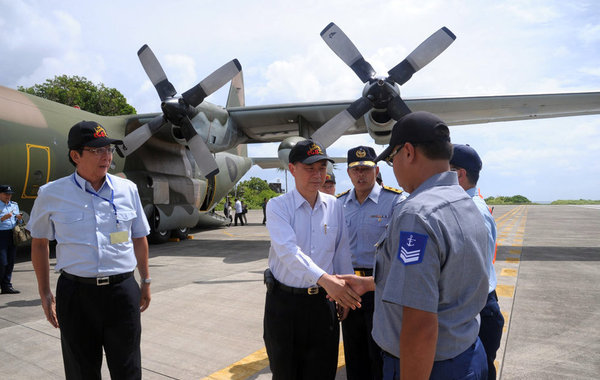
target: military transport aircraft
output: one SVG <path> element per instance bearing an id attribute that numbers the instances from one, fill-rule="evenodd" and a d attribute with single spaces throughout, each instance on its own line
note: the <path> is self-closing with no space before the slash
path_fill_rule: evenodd
<path id="1" fill-rule="evenodd" d="M 445 26 L 433 34 L 384 76 L 378 76 L 351 41 L 336 24 L 331 23 L 321 32 L 321 36 L 331 49 L 354 71 L 365 86 L 361 97 L 354 101 L 318 102 L 245 107 L 243 77 L 240 63 L 236 59 L 224 65 L 195 86 L 179 96 L 151 49 L 145 44 L 137 53 L 161 100 L 161 113 L 120 116 L 100 116 L 0 86 L 0 133 L 1 139 L 0 182 L 9 183 L 17 190 L 13 198 L 26 213 L 30 211 L 39 187 L 48 182 L 71 173 L 74 169 L 68 161 L 67 134 L 70 127 L 81 120 L 96 120 L 106 128 L 110 137 L 124 140 L 114 157 L 111 172 L 130 179 L 137 184 L 144 208 L 152 229 L 150 240 L 156 242 L 166 241 L 172 233 L 185 234 L 188 228 L 196 226 L 234 186 L 256 161 L 246 156 L 246 143 L 280 142 L 278 154 L 281 166 L 286 167 L 289 150 L 301 138 L 312 137 L 328 147 L 344 134 L 368 133 L 379 144 L 387 144 L 394 122 L 410 111 L 426 110 L 437 114 L 450 125 L 596 114 L 600 113 L 600 92 L 556 94 L 416 99 L 401 99 L 399 88 L 414 74 L 443 52 L 456 38 Z M 231 80 L 226 107 L 210 104 L 203 99 Z"/>

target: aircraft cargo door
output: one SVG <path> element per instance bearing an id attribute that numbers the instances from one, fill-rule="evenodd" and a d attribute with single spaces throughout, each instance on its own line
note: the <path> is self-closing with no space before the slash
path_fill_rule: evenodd
<path id="1" fill-rule="evenodd" d="M 23 187 L 23 192 L 20 198 L 37 198 L 38 189 L 49 181 L 50 171 L 50 149 L 46 146 L 27 144 L 27 159 L 25 183 Z"/>
<path id="2" fill-rule="evenodd" d="M 208 209 L 212 204 L 214 199 L 215 193 L 215 186 L 216 182 L 215 180 L 216 176 L 212 176 L 211 178 L 207 178 L 206 181 L 207 185 L 206 194 L 204 201 L 200 209 L 202 211 L 207 211 Z"/>

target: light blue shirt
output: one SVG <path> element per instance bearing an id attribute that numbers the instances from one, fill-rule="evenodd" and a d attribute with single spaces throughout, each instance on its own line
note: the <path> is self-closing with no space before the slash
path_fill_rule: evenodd
<path id="1" fill-rule="evenodd" d="M 274 277 L 280 282 L 288 286 L 300 288 L 307 288 L 315 285 L 320 277 L 324 274 L 349 274 L 353 271 L 342 207 L 336 201 L 334 196 L 319 192 L 313 209 L 306 199 L 295 188 L 290 192 L 270 200 L 267 204 L 267 220 L 266 224 L 271 240 L 268 262 Z"/>
<path id="2" fill-rule="evenodd" d="M 16 202 L 10 201 L 8 204 L 0 201 L 0 218 L 12 212 L 14 214 L 10 217 L 3 221 L 0 221 L 0 230 L 4 231 L 5 230 L 12 230 L 15 226 L 17 222 L 16 216 L 20 213 L 18 205 Z"/>
<path id="3" fill-rule="evenodd" d="M 373 188 L 361 205 L 356 198 L 356 194 L 354 189 L 339 196 L 338 201 L 343 207 L 344 211 L 345 221 L 348 231 L 352 261 L 354 268 L 365 268 L 372 269 L 374 266 L 375 248 L 375 244 L 385 231 L 395 207 L 404 197 L 400 194 L 390 190 L 386 190 L 376 183 Z"/>
<path id="4" fill-rule="evenodd" d="M 108 174 L 107 179 L 97 193 L 92 187 L 90 183 L 76 173 L 41 186 L 33 207 L 28 227 L 33 238 L 41 238 L 57 241 L 56 252 L 56 272 L 63 270 L 71 274 L 83 277 L 93 277 L 114 275 L 133 271 L 137 265 L 132 239 L 146 236 L 150 230 L 135 184 L 128 180 Z M 125 242 L 111 244 L 110 234 L 118 231 L 127 231 L 128 238 Z"/>
<path id="5" fill-rule="evenodd" d="M 476 341 L 479 331 L 479 314 L 486 302 L 488 293 L 487 258 L 487 230 L 482 224 L 482 217 L 471 199 L 459 185 L 456 173 L 449 171 L 432 176 L 423 183 L 404 201 L 395 209 L 386 234 L 378 244 L 375 272 L 375 304 L 372 335 L 377 344 L 384 350 L 399 358 L 399 341 L 404 306 L 438 314 L 438 338 L 434 360 L 438 361 L 453 358 L 464 351 Z"/>
<path id="6" fill-rule="evenodd" d="M 495 221 L 484 199 L 479 196 L 476 188 L 472 188 L 465 191 L 471 196 L 477 207 L 484 219 L 486 227 L 488 231 L 488 257 L 489 293 L 490 293 L 496 289 L 497 279 L 493 263 L 496 246 L 496 240 L 497 234 Z"/>

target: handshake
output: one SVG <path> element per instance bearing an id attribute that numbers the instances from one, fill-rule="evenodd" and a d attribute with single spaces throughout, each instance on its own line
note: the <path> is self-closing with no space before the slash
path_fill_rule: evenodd
<path id="1" fill-rule="evenodd" d="M 342 321 L 350 309 L 354 310 L 361 307 L 361 300 L 360 296 L 369 291 L 375 291 L 375 285 L 373 276 L 365 277 L 357 276 L 353 274 L 341 275 L 333 275 L 325 274 L 318 280 L 317 284 L 321 286 L 326 290 L 328 299 L 337 303 L 340 308 L 338 310 L 338 315 Z"/>

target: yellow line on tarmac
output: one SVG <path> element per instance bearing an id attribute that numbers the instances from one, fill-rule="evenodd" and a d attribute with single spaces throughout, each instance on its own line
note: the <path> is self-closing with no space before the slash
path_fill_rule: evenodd
<path id="1" fill-rule="evenodd" d="M 269 365 L 269 362 L 265 346 L 257 351 L 225 368 L 218 371 L 202 379 L 203 380 L 244 380 L 261 371 Z M 337 368 L 339 369 L 345 366 L 345 358 L 343 344 L 340 342 Z"/>

